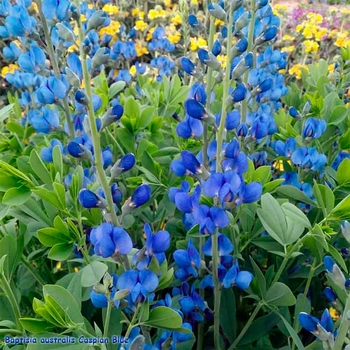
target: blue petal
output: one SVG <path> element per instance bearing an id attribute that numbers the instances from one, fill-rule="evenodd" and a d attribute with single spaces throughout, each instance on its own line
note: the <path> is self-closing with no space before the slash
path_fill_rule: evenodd
<path id="1" fill-rule="evenodd" d="M 333 332 L 333 328 L 334 324 L 329 312 L 328 309 L 325 309 L 321 317 L 321 318 L 320 322 L 324 329 L 329 332 Z"/>
<path id="2" fill-rule="evenodd" d="M 147 292 L 151 292 L 155 290 L 158 286 L 159 282 L 157 277 L 155 273 L 149 270 L 143 270 L 139 272 L 139 278 L 140 282 L 142 285 L 147 291 Z"/>
<path id="3" fill-rule="evenodd" d="M 241 289 L 245 290 L 250 287 L 249 286 L 254 277 L 253 276 L 250 272 L 246 271 L 240 271 L 237 276 L 235 281 L 235 285 Z"/>
<path id="4" fill-rule="evenodd" d="M 121 254 L 128 254 L 131 250 L 133 246 L 132 241 L 129 235 L 123 228 L 119 227 L 114 227 L 113 232 L 113 238 L 115 246 L 115 250 L 116 254 L 117 252 Z"/>
<path id="5" fill-rule="evenodd" d="M 153 237 L 153 242 L 152 247 L 153 245 L 153 253 L 156 254 L 165 252 L 170 246 L 170 235 L 168 231 L 162 230 L 160 231 L 158 231 Z"/>
<path id="6" fill-rule="evenodd" d="M 298 317 L 300 325 L 304 328 L 310 332 L 315 332 L 317 329 L 318 320 L 304 312 L 301 312 Z"/>
<path id="7" fill-rule="evenodd" d="M 192 298 L 187 296 L 186 296 L 179 299 L 179 303 L 182 311 L 186 314 L 187 314 L 194 310 L 196 306 Z"/>
<path id="8" fill-rule="evenodd" d="M 135 287 L 138 281 L 138 277 L 139 275 L 138 271 L 134 270 L 127 270 L 129 271 L 124 272 L 119 278 L 117 282 L 118 289 L 126 289 L 130 291 Z"/>

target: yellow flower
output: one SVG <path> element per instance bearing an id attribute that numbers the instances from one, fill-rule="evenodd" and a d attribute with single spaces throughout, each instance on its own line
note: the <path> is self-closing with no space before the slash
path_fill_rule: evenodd
<path id="1" fill-rule="evenodd" d="M 151 21 L 152 20 L 159 18 L 165 18 L 166 16 L 166 14 L 164 10 L 162 9 L 151 9 L 148 13 L 148 17 Z"/>
<path id="2" fill-rule="evenodd" d="M 343 14 L 349 15 L 350 13 L 350 9 L 346 8 L 341 8 L 340 12 Z"/>
<path id="3" fill-rule="evenodd" d="M 350 46 L 350 39 L 348 33 L 344 32 L 342 32 L 337 34 L 337 39 L 335 43 L 335 46 L 340 47 L 346 47 Z"/>
<path id="4" fill-rule="evenodd" d="M 284 35 L 282 39 L 285 41 L 293 41 L 295 38 L 292 36 L 288 35 Z"/>
<path id="5" fill-rule="evenodd" d="M 208 46 L 207 45 L 207 41 L 204 39 L 200 37 L 198 38 L 191 37 L 190 40 L 190 50 L 195 51 L 199 48 Z"/>
<path id="6" fill-rule="evenodd" d="M 86 15 L 81 14 L 80 17 L 81 22 L 86 22 L 87 20 L 85 16 Z"/>
<path id="7" fill-rule="evenodd" d="M 313 38 L 313 28 L 310 26 L 306 26 L 303 31 L 302 33 L 303 35 L 306 39 L 310 39 Z"/>
<path id="8" fill-rule="evenodd" d="M 152 36 L 155 29 L 153 26 L 152 28 L 150 28 L 146 36 L 146 40 L 149 41 L 152 39 Z"/>
<path id="9" fill-rule="evenodd" d="M 333 321 L 337 321 L 338 320 L 340 316 L 338 311 L 335 308 L 331 307 L 330 306 L 329 311 L 330 315 L 333 320 Z"/>
<path id="10" fill-rule="evenodd" d="M 62 266 L 62 263 L 60 262 L 59 261 L 56 265 L 56 269 L 59 270 L 61 270 Z"/>
<path id="11" fill-rule="evenodd" d="M 119 10 L 117 6 L 110 4 L 105 4 L 102 9 L 104 11 L 109 15 L 111 16 L 114 15 L 118 14 Z"/>
<path id="12" fill-rule="evenodd" d="M 226 67 L 226 63 L 227 59 L 226 55 L 218 55 L 217 58 L 221 64 L 222 68 L 225 68 Z"/>
<path id="13" fill-rule="evenodd" d="M 315 13 L 311 12 L 307 14 L 307 18 L 310 19 L 311 22 L 319 24 L 323 22 L 323 16 L 320 14 Z"/>
<path id="14" fill-rule="evenodd" d="M 293 45 L 291 46 L 284 47 L 280 50 L 283 52 L 285 52 L 289 53 L 294 51 L 295 50 L 295 46 Z"/>
<path id="15" fill-rule="evenodd" d="M 79 268 L 78 267 L 74 267 L 74 271 L 75 273 L 79 272 Z"/>
<path id="16" fill-rule="evenodd" d="M 135 47 L 137 54 L 138 57 L 140 57 L 144 55 L 149 53 L 147 49 L 148 48 L 143 46 L 141 41 L 137 40 L 135 43 Z"/>
<path id="17" fill-rule="evenodd" d="M 328 71 L 329 73 L 333 73 L 335 68 L 335 64 L 331 64 L 329 65 L 328 66 Z"/>
<path id="18" fill-rule="evenodd" d="M 140 20 L 144 20 L 145 16 L 145 12 L 144 11 L 140 11 L 139 14 L 139 18 Z"/>
<path id="19" fill-rule="evenodd" d="M 301 32 L 304 26 L 302 24 L 298 24 L 300 25 L 297 25 L 296 30 L 298 33 Z"/>
<path id="20" fill-rule="evenodd" d="M 309 71 L 309 69 L 307 65 L 297 64 L 295 65 L 289 69 L 289 74 L 294 75 L 295 75 L 297 80 L 301 79 L 302 71 L 302 69 Z"/>
<path id="21" fill-rule="evenodd" d="M 34 2 L 32 2 L 31 6 L 28 8 L 30 9 L 37 13 L 38 12 L 38 8 L 36 3 Z"/>
<path id="22" fill-rule="evenodd" d="M 5 74 L 12 74 L 16 71 L 15 70 L 19 68 L 19 66 L 15 64 L 11 64 L 8 66 L 4 66 L 1 71 L 1 75 L 3 78 L 7 75 Z"/>
<path id="23" fill-rule="evenodd" d="M 140 31 L 144 31 L 148 26 L 148 24 L 142 20 L 137 20 L 135 24 L 135 29 Z"/>
<path id="24" fill-rule="evenodd" d="M 327 34 L 327 28 L 318 27 L 314 34 L 316 40 L 319 41 Z"/>
<path id="25" fill-rule="evenodd" d="M 94 9 L 94 5 L 92 4 L 88 4 L 88 8 L 90 9 Z"/>
<path id="26" fill-rule="evenodd" d="M 132 10 L 131 14 L 132 12 L 132 16 L 134 16 L 134 17 L 138 15 L 140 12 L 141 11 L 137 8 L 136 8 L 132 9 Z"/>
<path id="27" fill-rule="evenodd" d="M 191 0 L 191 4 L 194 5 L 198 5 L 198 0 Z"/>
<path id="28" fill-rule="evenodd" d="M 281 74 L 285 74 L 286 73 L 286 69 L 280 69 L 278 72 Z"/>
<path id="29" fill-rule="evenodd" d="M 120 29 L 120 22 L 118 21 L 111 20 L 110 25 L 106 27 L 101 28 L 99 31 L 100 38 L 102 39 L 104 35 L 111 35 L 114 41 L 117 37 L 117 33 L 119 33 Z"/>
<path id="30" fill-rule="evenodd" d="M 171 0 L 164 0 L 164 6 L 168 8 L 171 7 Z"/>
<path id="31" fill-rule="evenodd" d="M 215 25 L 218 26 L 222 26 L 226 23 L 225 22 L 218 19 L 215 19 Z"/>
<path id="32" fill-rule="evenodd" d="M 180 25 L 182 23 L 182 19 L 180 15 L 181 14 L 178 14 L 171 19 L 171 23 L 175 25 Z"/>
<path id="33" fill-rule="evenodd" d="M 67 49 L 67 51 L 71 53 L 74 52 L 78 51 L 79 50 L 79 46 L 77 45 L 79 45 L 79 41 L 77 40 L 76 39 L 77 43 L 78 44 L 74 44 Z"/>
<path id="34" fill-rule="evenodd" d="M 167 34 L 167 37 L 170 42 L 170 43 L 174 44 L 178 43 L 181 39 L 181 35 L 179 31 L 175 31 L 175 32 Z"/>
<path id="35" fill-rule="evenodd" d="M 134 64 L 129 70 L 130 73 L 133 77 L 136 73 L 136 68 Z"/>
<path id="36" fill-rule="evenodd" d="M 308 53 L 315 53 L 317 52 L 319 48 L 319 44 L 316 42 L 311 40 L 307 40 L 303 43 L 305 50 L 305 52 Z"/>

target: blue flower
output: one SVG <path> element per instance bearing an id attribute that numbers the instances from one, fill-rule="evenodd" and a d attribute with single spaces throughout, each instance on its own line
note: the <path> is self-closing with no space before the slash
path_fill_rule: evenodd
<path id="1" fill-rule="evenodd" d="M 131 239 L 129 235 L 123 228 L 119 227 L 114 227 L 109 223 L 102 223 L 101 225 L 91 230 L 90 238 L 93 245 L 95 254 L 99 255 L 105 258 L 118 254 L 128 254 L 131 250 L 133 246 Z"/>
<path id="2" fill-rule="evenodd" d="M 223 284 L 224 288 L 229 288 L 232 286 L 236 286 L 241 289 L 245 290 L 249 288 L 250 284 L 254 277 L 250 272 L 246 271 L 240 271 L 239 267 L 238 266 L 238 262 L 235 263 L 227 272 L 223 281 Z"/>
<path id="3" fill-rule="evenodd" d="M 225 210 L 221 209 L 217 207 L 212 207 L 210 208 L 206 205 L 199 205 L 194 208 L 193 215 L 194 218 L 200 227 L 199 229 L 200 233 L 205 234 L 213 234 L 217 228 L 224 228 L 229 225 L 230 220 Z"/>
<path id="4" fill-rule="evenodd" d="M 296 165 L 300 165 L 302 168 L 306 169 L 310 169 L 314 171 L 321 170 L 322 170 L 326 163 L 327 159 L 325 155 L 323 154 L 318 153 L 318 152 L 315 147 L 311 148 L 309 148 L 303 147 L 298 149 L 293 152 L 291 158 L 292 162 Z"/>
<path id="5" fill-rule="evenodd" d="M 41 48 L 34 44 L 32 44 L 28 52 L 26 53 L 20 54 L 18 58 L 18 64 L 23 70 L 23 71 L 31 73 L 37 73 L 40 69 L 41 67 L 45 67 L 46 56 Z"/>
<path id="6" fill-rule="evenodd" d="M 289 108 L 289 115 L 294 118 L 298 118 L 302 116 L 301 115 L 299 112 L 296 108 L 292 106 L 292 107 Z"/>
<path id="7" fill-rule="evenodd" d="M 218 252 L 219 256 L 223 256 L 228 255 L 233 251 L 234 247 L 230 240 L 227 236 L 220 233 L 218 235 Z M 202 248 L 202 252 L 207 256 L 211 256 L 213 255 L 212 248 L 212 237 L 209 237 L 209 238 L 205 243 Z"/>
<path id="8" fill-rule="evenodd" d="M 304 312 L 300 313 L 298 318 L 301 326 L 313 334 L 322 341 L 328 341 L 332 337 L 333 327 L 333 321 L 329 313 L 328 309 L 325 309 L 321 317 L 321 320 L 315 317 L 313 317 L 308 314 Z"/>
<path id="9" fill-rule="evenodd" d="M 181 159 L 184 166 L 190 173 L 195 174 L 201 174 L 202 172 L 202 167 L 201 165 L 195 156 L 190 152 L 186 150 L 181 152 Z"/>
<path id="10" fill-rule="evenodd" d="M 345 285 L 346 281 L 345 277 L 343 273 L 340 269 L 339 267 L 330 256 L 325 256 L 324 259 L 324 264 L 325 268 L 327 271 L 329 276 L 336 285 L 342 289 L 345 289 Z"/>
<path id="11" fill-rule="evenodd" d="M 58 146 L 62 154 L 64 153 L 63 145 L 60 141 L 56 139 L 52 139 L 50 142 L 50 147 L 45 147 L 41 149 L 41 155 L 42 159 L 46 162 L 51 163 L 53 162 L 53 150 L 55 146 Z"/>
<path id="12" fill-rule="evenodd" d="M 47 134 L 54 130 L 59 128 L 60 127 L 59 122 L 59 115 L 57 111 L 58 110 L 53 110 L 46 107 L 42 107 L 41 110 L 30 110 L 27 117 L 28 117 L 29 123 L 34 127 L 37 132 Z"/>
<path id="13" fill-rule="evenodd" d="M 290 158 L 292 154 L 296 149 L 297 145 L 296 140 L 293 138 L 288 138 L 284 144 L 284 142 L 280 140 L 276 141 L 275 146 L 275 150 L 278 155 Z"/>
<path id="14" fill-rule="evenodd" d="M 133 208 L 137 208 L 141 206 L 150 200 L 151 196 L 151 189 L 149 185 L 147 184 L 143 184 L 136 189 L 131 197 L 131 201 L 129 205 L 129 206 Z"/>
<path id="15" fill-rule="evenodd" d="M 327 127 L 326 121 L 325 120 L 321 120 L 310 117 L 306 120 L 302 133 L 303 138 L 307 140 L 315 139 L 320 138 L 325 131 Z"/>
<path id="16" fill-rule="evenodd" d="M 47 80 L 39 89 L 37 92 L 37 97 L 39 102 L 43 104 L 51 104 L 59 100 L 64 98 L 67 91 L 67 89 L 64 83 L 60 80 L 55 77 L 51 77 L 47 79 Z"/>
<path id="17" fill-rule="evenodd" d="M 331 303 L 335 303 L 337 299 L 337 297 L 334 291 L 330 287 L 326 287 L 324 291 L 324 293 L 326 297 Z"/>
<path id="18" fill-rule="evenodd" d="M 241 118 L 240 113 L 237 109 L 235 109 L 228 113 L 227 112 L 226 121 L 226 126 L 225 124 L 226 129 L 230 131 L 235 129 L 239 125 L 240 121 Z M 216 117 L 216 125 L 219 126 L 220 124 L 221 117 L 221 113 L 217 113 L 215 117 Z"/>
<path id="19" fill-rule="evenodd" d="M 197 269 L 199 269 L 201 265 L 201 261 L 199 252 L 197 250 L 194 246 L 191 239 L 188 241 L 188 246 L 187 250 L 181 249 L 176 250 L 173 255 L 175 262 L 179 268 L 175 272 L 175 277 L 181 281 L 185 281 L 189 276 L 197 277 L 198 275 Z"/>
<path id="20" fill-rule="evenodd" d="M 131 304 L 136 304 L 143 303 L 147 298 L 148 294 L 152 292 L 157 288 L 159 283 L 158 278 L 155 273 L 149 270 L 143 270 L 139 271 L 133 270 L 128 270 L 121 275 L 117 281 L 117 285 L 118 289 L 123 290 L 125 289 L 130 291 L 130 294 L 128 298 L 131 302 Z"/>
<path id="21" fill-rule="evenodd" d="M 88 209 L 92 208 L 103 207 L 105 206 L 105 204 L 95 193 L 91 191 L 86 189 L 82 189 L 79 193 L 78 198 L 80 203 L 84 208 L 88 208 Z"/>
<path id="22" fill-rule="evenodd" d="M 188 74 L 192 75 L 193 74 L 195 70 L 195 66 L 193 62 L 189 59 L 186 57 L 182 57 L 180 60 L 180 65 L 182 70 L 183 70 Z"/>
<path id="23" fill-rule="evenodd" d="M 71 3 L 67 0 L 43 0 L 42 5 L 42 10 L 47 20 L 63 21 L 69 19 L 69 10 Z"/>
<path id="24" fill-rule="evenodd" d="M 186 114 L 185 120 L 179 123 L 176 128 L 176 131 L 179 136 L 185 139 L 187 139 L 193 137 L 200 137 L 203 133 L 203 126 L 200 120 L 195 119 Z"/>
<path id="25" fill-rule="evenodd" d="M 186 315 L 198 322 L 200 322 L 204 320 L 202 313 L 206 308 L 205 302 L 204 301 L 202 297 L 192 288 L 191 293 L 182 297 L 178 301 L 182 312 Z"/>

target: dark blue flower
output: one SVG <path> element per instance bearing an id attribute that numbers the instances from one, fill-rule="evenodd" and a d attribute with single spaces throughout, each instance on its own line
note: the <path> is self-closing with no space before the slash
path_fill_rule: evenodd
<path id="1" fill-rule="evenodd" d="M 241 289 L 245 290 L 249 288 L 250 284 L 254 277 L 250 272 L 246 271 L 240 271 L 239 267 L 238 266 L 238 262 L 236 262 L 236 264 L 231 267 L 227 272 L 223 281 L 223 285 L 225 288 L 229 288 L 232 286 L 236 286 Z"/>
<path id="2" fill-rule="evenodd" d="M 227 236 L 220 233 L 219 233 L 217 238 L 218 240 L 218 252 L 219 256 L 223 256 L 228 255 L 233 251 L 234 247 L 230 240 Z M 208 256 L 212 256 L 213 252 L 212 251 L 212 238 L 214 237 L 209 237 L 209 238 L 205 243 L 202 248 L 202 252 L 206 255 Z"/>
<path id="3" fill-rule="evenodd" d="M 105 258 L 107 258 L 118 253 L 123 254 L 128 254 L 131 250 L 133 246 L 131 239 L 129 235 L 123 228 L 119 227 L 114 227 L 109 223 L 102 223 L 101 225 L 91 230 L 90 238 L 93 245 L 95 254 L 99 255 Z"/>
<path id="4" fill-rule="evenodd" d="M 78 197 L 80 204 L 85 208 L 91 209 L 90 208 L 104 207 L 105 205 L 102 201 L 95 193 L 91 191 L 86 189 L 82 189 L 79 193 L 79 195 Z"/>
<path id="5" fill-rule="evenodd" d="M 328 341 L 332 337 L 333 327 L 333 321 L 329 313 L 328 309 L 325 309 L 321 317 L 321 320 L 315 317 L 313 317 L 308 314 L 304 312 L 300 313 L 298 318 L 301 326 L 313 334 L 322 341 Z"/>
<path id="6" fill-rule="evenodd" d="M 206 205 L 199 205 L 194 208 L 193 215 L 196 221 L 200 225 L 199 231 L 203 234 L 213 234 L 217 228 L 224 228 L 229 225 L 230 220 L 225 210 L 221 209 L 217 207 L 212 207 L 210 208 Z"/>
<path id="7" fill-rule="evenodd" d="M 64 154 L 63 145 L 60 141 L 56 139 L 52 139 L 50 142 L 50 147 L 45 147 L 41 149 L 41 155 L 42 159 L 46 162 L 51 163 L 53 162 L 53 150 L 55 146 L 58 146 L 62 154 L 63 152 Z"/>
<path id="8" fill-rule="evenodd" d="M 326 121 L 325 120 L 321 120 L 310 117 L 306 120 L 302 133 L 303 138 L 307 140 L 315 139 L 320 138 L 325 131 L 327 127 Z"/>
<path id="9" fill-rule="evenodd" d="M 129 205 L 129 206 L 133 208 L 137 208 L 141 206 L 150 200 L 151 196 L 151 189 L 149 185 L 147 184 L 143 184 L 136 189 L 131 197 L 131 201 Z"/>

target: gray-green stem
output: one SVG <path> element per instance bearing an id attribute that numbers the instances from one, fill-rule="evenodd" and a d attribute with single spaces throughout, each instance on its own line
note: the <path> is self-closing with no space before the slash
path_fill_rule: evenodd
<path id="1" fill-rule="evenodd" d="M 350 328 L 350 321 L 347 317 L 347 315 L 350 311 L 350 293 L 348 293 L 347 299 L 342 315 L 342 320 L 341 320 L 334 346 L 334 349 L 342 349 L 343 346 L 348 333 Z"/>
<path id="2" fill-rule="evenodd" d="M 114 226 L 119 226 L 119 221 L 115 211 L 114 204 L 111 192 L 105 172 L 103 168 L 103 163 L 101 147 L 100 140 L 100 135 L 97 129 L 95 116 L 93 108 L 92 99 L 91 79 L 89 74 L 86 56 L 84 52 L 83 46 L 84 36 L 80 16 L 78 20 L 79 42 L 79 47 L 81 63 L 82 63 L 83 75 L 85 86 L 85 92 L 89 100 L 88 107 L 88 115 L 91 132 L 91 137 L 94 149 L 95 161 L 95 166 L 100 182 L 100 183 L 105 195 L 111 220 Z M 130 269 L 129 261 L 127 256 L 123 256 L 123 262 L 125 269 Z"/>
<path id="3" fill-rule="evenodd" d="M 105 316 L 104 327 L 103 337 L 107 337 L 108 335 L 109 325 L 110 321 L 111 313 L 113 306 L 113 302 L 109 300 L 108 302 L 106 314 Z"/>
<path id="4" fill-rule="evenodd" d="M 250 20 L 248 32 L 248 43 L 247 52 L 251 51 L 253 47 L 254 35 L 255 20 L 256 14 L 256 3 L 255 5 L 256 0 L 252 0 L 251 18 Z M 248 103 L 245 99 L 242 103 L 241 108 L 241 123 L 245 123 L 246 119 Z M 248 81 L 249 73 L 249 69 L 244 75 L 243 80 L 243 82 L 245 85 Z M 253 59 L 255 62 L 255 55 Z"/>
<path id="5" fill-rule="evenodd" d="M 263 304 L 262 302 L 259 302 L 254 310 L 246 324 L 242 330 L 239 335 L 235 340 L 233 344 L 229 347 L 229 350 L 232 350 L 236 348 L 236 347 L 239 343 L 248 330 L 251 325 L 255 319 Z"/>
<path id="6" fill-rule="evenodd" d="M 61 79 L 61 76 L 54 49 L 51 38 L 48 25 L 45 17 L 42 11 L 42 0 L 36 0 L 40 18 L 41 20 L 45 38 L 48 51 L 53 69 L 56 78 Z M 67 96 L 63 97 L 63 108 L 66 118 L 69 130 L 70 138 L 74 138 L 75 133 L 74 130 L 74 126 L 71 118 Z"/>

